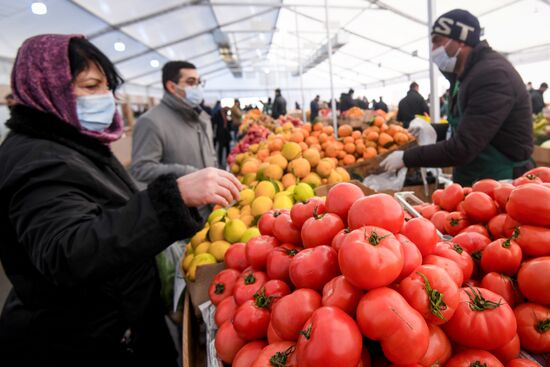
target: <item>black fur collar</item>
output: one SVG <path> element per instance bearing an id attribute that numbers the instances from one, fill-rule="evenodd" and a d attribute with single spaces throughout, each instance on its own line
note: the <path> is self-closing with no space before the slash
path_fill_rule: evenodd
<path id="1" fill-rule="evenodd" d="M 54 141 L 67 146 L 95 160 L 108 164 L 112 164 L 113 155 L 108 146 L 93 138 L 82 134 L 73 126 L 61 120 L 53 114 L 42 112 L 26 106 L 20 105 L 16 105 L 11 112 L 11 118 L 7 121 L 6 125 L 14 132 L 40 138 Z"/>

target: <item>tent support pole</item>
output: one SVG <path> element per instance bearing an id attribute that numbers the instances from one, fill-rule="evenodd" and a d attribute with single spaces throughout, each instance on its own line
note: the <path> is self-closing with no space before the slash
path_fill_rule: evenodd
<path id="1" fill-rule="evenodd" d="M 333 73 L 332 64 L 332 47 L 331 40 L 329 23 L 328 0 L 324 0 L 325 8 L 325 24 L 327 36 L 328 57 L 329 69 L 330 88 L 331 94 L 331 100 L 332 116 L 334 132 L 337 139 L 338 137 L 338 131 L 336 111 L 336 105 L 334 93 Z"/>
<path id="2" fill-rule="evenodd" d="M 428 10 L 428 35 L 430 55 L 429 69 L 430 81 L 430 115 L 432 123 L 438 123 L 440 119 L 440 112 L 437 77 L 436 73 L 438 70 L 434 67 L 434 63 L 431 61 L 432 49 L 431 30 L 431 26 L 434 22 L 435 4 L 435 0 L 427 0 Z"/>
<path id="3" fill-rule="evenodd" d="M 297 44 L 298 63 L 299 69 L 300 88 L 301 94 L 302 119 L 305 124 L 306 121 L 306 116 L 305 101 L 303 83 L 303 69 L 301 55 L 301 49 L 300 36 L 298 22 L 298 16 L 297 12 L 294 12 L 295 18 L 295 28 Z"/>

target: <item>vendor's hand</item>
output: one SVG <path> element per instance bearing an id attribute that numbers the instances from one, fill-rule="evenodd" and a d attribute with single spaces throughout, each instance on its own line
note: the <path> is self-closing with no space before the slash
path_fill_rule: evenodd
<path id="1" fill-rule="evenodd" d="M 177 183 L 181 197 L 186 206 L 191 207 L 197 207 L 208 204 L 217 205 L 224 207 L 228 206 L 234 200 L 239 200 L 239 192 L 242 188 L 241 184 L 235 176 L 226 171 L 210 167 L 192 173 L 178 178 Z"/>
<path id="2" fill-rule="evenodd" d="M 379 165 L 387 171 L 396 171 L 404 167 L 405 165 L 403 159 L 404 152 L 402 151 L 395 151 L 385 158 Z"/>

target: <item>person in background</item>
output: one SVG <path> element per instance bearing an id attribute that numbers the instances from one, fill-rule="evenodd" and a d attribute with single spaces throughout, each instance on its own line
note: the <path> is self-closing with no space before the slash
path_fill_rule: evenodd
<path id="1" fill-rule="evenodd" d="M 193 64 L 185 61 L 171 61 L 164 65 L 162 71 L 162 81 L 165 92 L 159 104 L 141 116 L 137 121 L 133 132 L 132 163 L 130 169 L 131 174 L 143 187 L 162 175 L 171 173 L 180 176 L 188 174 L 204 168 L 217 166 L 215 150 L 214 151 L 212 126 L 209 116 L 199 107 L 203 98 L 202 83 L 198 72 Z M 207 217 L 210 211 L 210 207 L 206 206 L 199 209 L 202 216 Z"/>
<path id="2" fill-rule="evenodd" d="M 539 88 L 540 89 L 533 89 L 530 91 L 532 110 L 533 114 L 537 114 L 541 113 L 546 104 L 545 104 L 543 95 L 548 88 L 548 84 L 546 83 L 542 83 Z"/>
<path id="3" fill-rule="evenodd" d="M 275 91 L 275 98 L 273 102 L 272 111 L 272 117 L 275 119 L 279 118 L 279 117 L 287 114 L 287 109 L 286 105 L 287 103 L 281 93 L 281 90 L 277 88 Z"/>
<path id="4" fill-rule="evenodd" d="M 370 106 L 372 110 L 376 110 L 377 109 L 376 106 L 377 108 L 377 103 L 375 99 L 372 99 Z"/>
<path id="5" fill-rule="evenodd" d="M 240 102 L 238 99 L 234 99 L 234 104 L 231 108 L 231 121 L 232 129 L 237 132 L 238 132 L 240 126 L 242 122 L 242 112 L 240 106 Z"/>
<path id="6" fill-rule="evenodd" d="M 260 101 L 262 104 L 263 105 L 262 112 L 267 115 L 271 115 L 272 113 L 272 101 L 271 97 L 268 97 L 268 101 L 264 103 L 261 99 Z"/>
<path id="7" fill-rule="evenodd" d="M 526 85 L 526 88 L 528 92 L 531 92 L 533 89 L 532 82 L 529 81 Z"/>
<path id="8" fill-rule="evenodd" d="M 115 91 L 123 82 L 110 60 L 84 37 L 76 35 L 41 35 L 27 39 L 19 49 L 12 71 L 11 82 L 16 101 L 9 124 L 11 132 L 0 148 L 0 260 L 13 287 L 4 305 L 0 319 L 0 359 L 5 366 L 176 366 L 176 352 L 165 322 L 155 256 L 174 242 L 192 236 L 203 224 L 196 207 L 207 204 L 227 205 L 239 197 L 240 182 L 227 172 L 210 167 L 185 176 L 170 174 L 157 176 L 144 191 L 139 191 L 126 171 L 110 150 L 110 144 L 123 135 L 123 121 L 116 110 Z"/>
<path id="9" fill-rule="evenodd" d="M 378 102 L 376 102 L 376 107 L 373 109 L 377 110 L 379 109 L 387 113 L 389 111 L 388 108 L 387 104 L 383 101 L 383 97 L 381 95 Z"/>
<path id="10" fill-rule="evenodd" d="M 319 107 L 320 96 L 318 95 L 316 95 L 314 99 L 310 102 L 310 122 L 314 123 L 319 114 L 320 106 Z"/>
<path id="11" fill-rule="evenodd" d="M 221 104 L 219 109 L 215 109 L 212 119 L 215 135 L 217 154 L 217 160 L 220 168 L 224 169 L 226 165 L 226 159 L 229 153 L 230 149 L 230 145 L 232 137 L 231 134 L 231 125 L 228 120 L 228 114 L 229 108 L 225 107 L 221 108 Z"/>
<path id="12" fill-rule="evenodd" d="M 398 107 L 397 121 L 402 122 L 404 127 L 408 128 L 410 123 L 415 117 L 415 115 L 420 115 L 429 114 L 429 109 L 427 103 L 419 92 L 419 86 L 416 82 L 412 82 L 409 87 L 409 91 L 408 91 L 406 96 L 399 102 Z"/>
<path id="13" fill-rule="evenodd" d="M 349 89 L 348 93 L 342 93 L 340 99 L 340 112 L 344 112 L 355 106 L 355 103 L 353 97 L 354 91 L 353 89 Z"/>
<path id="14" fill-rule="evenodd" d="M 363 96 L 362 98 L 357 98 L 359 99 L 355 100 L 355 105 L 360 108 L 364 110 L 368 109 L 369 106 L 367 98 Z"/>
<path id="15" fill-rule="evenodd" d="M 201 109 L 205 112 L 211 117 L 213 113 L 212 108 L 208 105 L 206 104 L 204 98 L 199 105 Z"/>
<path id="16" fill-rule="evenodd" d="M 9 93 L 11 94 L 7 94 L 4 98 L 5 98 L 6 105 L 10 111 L 11 111 L 16 104 L 16 102 L 14 97 L 12 93 Z"/>
<path id="17" fill-rule="evenodd" d="M 301 108 L 298 102 L 296 100 L 295 102 L 295 110 L 301 110 Z"/>
<path id="18" fill-rule="evenodd" d="M 442 141 L 435 144 L 415 147 L 405 151 L 391 153 L 381 164 L 386 170 L 392 171 L 405 167 L 454 167 L 452 180 L 464 186 L 470 186 L 477 180 L 488 178 L 499 180 L 518 177 L 532 167 L 530 160 L 533 149 L 532 116 L 529 95 L 519 74 L 505 57 L 492 49 L 486 41 L 480 41 L 481 28 L 478 19 L 466 10 L 454 9 L 440 16 L 435 22 L 432 29 L 432 60 L 450 82 L 449 112 L 447 118 L 452 129 L 452 137 L 448 140 Z M 432 127 L 426 123 L 426 128 Z"/>
<path id="19" fill-rule="evenodd" d="M 9 132 L 9 128 L 5 125 L 10 116 L 14 106 L 16 105 L 15 98 L 11 92 L 4 97 L 6 105 L 5 109 L 2 107 L 0 110 L 0 144 L 3 141 Z"/>

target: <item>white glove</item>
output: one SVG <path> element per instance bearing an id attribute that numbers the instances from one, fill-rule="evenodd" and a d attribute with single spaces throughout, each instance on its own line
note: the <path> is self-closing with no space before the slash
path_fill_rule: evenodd
<path id="1" fill-rule="evenodd" d="M 383 160 L 379 165 L 387 171 L 396 171 L 404 167 L 405 167 L 405 165 L 403 159 L 404 151 L 400 150 L 401 151 L 396 151 L 392 153 Z"/>

